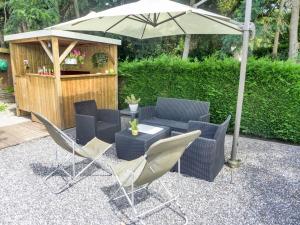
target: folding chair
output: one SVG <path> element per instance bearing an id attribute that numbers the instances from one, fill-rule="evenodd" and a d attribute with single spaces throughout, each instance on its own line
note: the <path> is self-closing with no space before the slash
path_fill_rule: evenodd
<path id="1" fill-rule="evenodd" d="M 102 141 L 96 138 L 94 138 L 90 141 L 83 147 L 79 146 L 75 141 L 63 132 L 43 116 L 37 113 L 33 113 L 36 118 L 44 125 L 52 138 L 62 149 L 68 152 L 64 157 L 61 163 L 58 162 L 58 153 L 56 149 L 55 159 L 56 167 L 50 174 L 46 176 L 44 180 L 46 185 L 48 186 L 53 193 L 57 194 L 63 191 L 68 188 L 77 181 L 77 178 L 93 164 L 97 165 L 99 168 L 100 164 L 95 160 L 98 160 L 112 145 Z M 70 179 L 66 181 L 66 184 L 56 190 L 52 187 L 47 184 L 47 180 L 54 175 L 57 171 L 62 171 Z M 76 173 L 75 162 L 75 155 L 91 160 L 92 161 L 80 171 Z M 63 165 L 72 159 L 72 172 L 70 173 L 63 168 Z M 107 173 L 112 174 L 106 171 Z"/>
<path id="2" fill-rule="evenodd" d="M 186 225 L 188 221 L 185 215 L 177 201 L 178 196 L 173 196 L 169 190 L 165 186 L 158 178 L 170 171 L 190 144 L 197 138 L 198 138 L 201 132 L 197 130 L 191 132 L 168 138 L 160 140 L 151 145 L 147 152 L 142 156 L 134 160 L 123 162 L 115 166 L 110 166 L 115 176 L 120 187 L 112 196 L 109 201 L 115 200 L 126 196 L 126 198 L 133 210 L 137 219 L 143 224 L 142 217 L 151 212 L 173 202 L 181 209 L 181 215 L 185 220 Z M 149 185 L 156 180 L 158 181 L 165 191 L 169 198 L 163 203 L 145 212 L 139 214 L 135 206 L 135 193 L 143 189 L 148 189 Z M 123 195 L 114 198 L 121 189 Z"/>

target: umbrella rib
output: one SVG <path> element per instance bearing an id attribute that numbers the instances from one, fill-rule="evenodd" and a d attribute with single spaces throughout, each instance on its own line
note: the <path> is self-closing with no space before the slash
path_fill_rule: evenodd
<path id="1" fill-rule="evenodd" d="M 134 20 L 142 23 L 146 23 L 152 25 L 154 24 L 152 22 L 148 20 L 144 20 L 141 18 L 135 15 L 130 15 L 133 17 L 128 17 L 128 19 Z"/>
<path id="2" fill-rule="evenodd" d="M 112 25 L 112 26 L 105 30 L 105 34 L 107 32 L 120 23 L 130 16 L 131 15 L 128 15 L 126 16 L 120 20 L 116 23 Z"/>
<path id="3" fill-rule="evenodd" d="M 192 11 L 193 14 L 203 17 L 207 19 L 218 23 L 228 27 L 237 31 L 242 32 L 241 30 L 230 26 L 231 25 L 228 25 L 219 21 L 207 16 L 193 12 Z"/>
<path id="4" fill-rule="evenodd" d="M 146 29 L 147 23 L 145 23 L 145 24 L 141 38 L 142 39 L 144 35 Z M 148 19 L 150 16 L 150 14 L 148 14 Z"/>
<path id="5" fill-rule="evenodd" d="M 156 23 L 157 22 L 160 16 L 160 14 L 159 12 L 156 19 Z"/>
<path id="6" fill-rule="evenodd" d="M 156 24 L 156 26 L 160 25 L 164 23 L 174 19 L 183 15 L 187 13 L 185 12 L 179 14 L 175 16 L 173 16 L 173 17 L 162 21 Z"/>
<path id="7" fill-rule="evenodd" d="M 185 31 L 176 20 L 174 17 L 172 17 L 172 16 L 168 11 L 167 15 L 168 14 L 170 18 L 172 18 L 172 19 L 178 27 L 182 30 L 185 35 L 186 33 Z"/>
<path id="8" fill-rule="evenodd" d="M 151 21 L 150 16 L 150 12 L 148 15 L 148 18 L 146 17 L 142 14 L 140 14 L 144 19 L 150 23 L 153 23 L 153 21 Z"/>

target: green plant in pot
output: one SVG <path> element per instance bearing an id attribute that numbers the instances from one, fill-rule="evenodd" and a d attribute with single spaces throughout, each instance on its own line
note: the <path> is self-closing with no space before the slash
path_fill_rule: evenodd
<path id="1" fill-rule="evenodd" d="M 131 95 L 126 97 L 125 102 L 126 103 L 128 104 L 131 112 L 137 112 L 138 107 L 138 103 L 139 103 L 141 99 L 140 98 L 136 98 L 133 93 L 132 95 L 131 93 Z"/>
<path id="2" fill-rule="evenodd" d="M 133 135 L 135 136 L 138 135 L 138 124 L 137 119 L 133 119 L 135 120 L 129 121 L 129 122 L 132 134 Z"/>
<path id="3" fill-rule="evenodd" d="M 97 68 L 101 68 L 105 66 L 108 62 L 108 57 L 107 53 L 101 52 L 97 52 L 99 53 L 95 53 L 92 57 L 92 62 L 94 67 Z"/>

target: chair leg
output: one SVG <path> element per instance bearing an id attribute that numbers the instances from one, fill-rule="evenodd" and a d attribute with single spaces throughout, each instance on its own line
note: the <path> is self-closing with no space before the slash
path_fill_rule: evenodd
<path id="1" fill-rule="evenodd" d="M 73 148 L 73 154 L 68 156 L 66 154 L 65 159 L 62 163 L 58 164 L 56 168 L 49 174 L 48 174 L 46 178 L 44 178 L 44 182 L 49 189 L 50 189 L 52 193 L 57 194 L 58 194 L 65 190 L 75 183 L 77 178 L 93 164 L 97 164 L 96 160 L 103 156 L 101 155 L 94 159 L 86 166 L 79 172 L 76 175 L 75 158 L 75 153 Z M 47 180 L 54 175 L 57 171 L 63 171 L 70 179 L 70 180 L 66 182 L 66 184 L 61 187 L 57 190 L 56 190 L 52 187 L 51 187 L 47 184 Z M 62 166 L 68 161 L 71 160 L 71 156 L 72 158 L 72 175 L 65 170 Z M 103 171 L 107 172 L 110 176 L 111 174 L 111 173 L 105 170 Z M 56 156 L 56 161 L 57 159 L 57 154 Z"/>
<path id="2" fill-rule="evenodd" d="M 132 182 L 131 187 L 131 192 L 127 192 L 125 188 L 122 186 L 120 181 L 118 177 L 114 174 L 118 182 L 120 187 L 118 189 L 112 196 L 109 200 L 109 201 L 116 200 L 120 198 L 125 197 L 133 210 L 136 217 L 140 223 L 144 225 L 145 224 L 142 218 L 146 215 L 156 210 L 172 203 L 173 202 L 179 207 L 181 214 L 179 212 L 179 214 L 185 221 L 185 225 L 189 222 L 181 206 L 177 201 L 178 196 L 174 197 L 171 193 L 161 181 L 159 179 L 159 182 L 163 188 L 166 192 L 169 198 L 164 202 L 158 205 L 147 211 L 143 212 L 139 214 L 134 204 L 134 193 L 140 190 L 145 189 L 147 190 L 149 186 L 151 183 L 144 186 L 135 190 L 134 191 L 134 186 Z M 114 198 L 116 195 L 121 189 L 124 194 Z"/>

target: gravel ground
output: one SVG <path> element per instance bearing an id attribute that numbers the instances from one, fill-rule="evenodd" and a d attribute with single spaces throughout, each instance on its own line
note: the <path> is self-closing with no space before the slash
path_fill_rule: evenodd
<path id="1" fill-rule="evenodd" d="M 25 117 L 19 117 L 15 115 L 16 113 L 16 104 L 14 103 L 6 103 L 8 107 L 6 111 L 0 112 L 0 127 L 3 127 L 12 125 L 25 122 L 31 121 L 29 118 Z"/>
<path id="2" fill-rule="evenodd" d="M 293 225 L 300 224 L 300 147 L 246 138 L 240 138 L 240 156 L 243 162 L 242 168 L 231 170 L 225 166 L 213 183 L 208 182 L 189 177 L 182 177 L 175 173 L 169 173 L 160 179 L 172 190 L 180 194 L 179 200 L 189 219 L 189 224 L 228 225 L 241 225 L 245 224 L 254 225 L 268 224 L 273 225 Z M 54 150 L 57 148 L 49 137 L 46 137 L 5 149 L 0 152 L 0 224 L 62 224 L 66 225 L 91 224 L 111 225 L 120 224 L 135 224 L 128 219 L 132 214 L 127 202 L 121 199 L 115 202 L 109 203 L 107 201 L 116 188 L 114 177 L 106 175 L 103 171 L 93 167 L 83 175 L 81 181 L 66 191 L 58 195 L 51 194 L 42 180 L 52 167 L 51 161 L 54 157 Z M 175 206 L 160 210 L 144 219 L 147 224 L 183 224 L 182 218 L 177 214 L 178 210 Z M 142 192 L 138 197 L 138 209 L 144 209 L 158 203 L 157 198 L 150 198 Z M 113 147 L 104 157 L 102 162 L 117 163 Z M 226 152 L 230 151 L 232 136 L 226 136 Z M 52 184 L 61 183 L 61 177 L 57 176 L 49 181 Z M 155 183 L 149 187 L 154 194 L 157 189 L 158 185 Z M 81 161 L 78 157 L 77 166 L 83 166 L 86 161 Z"/>

